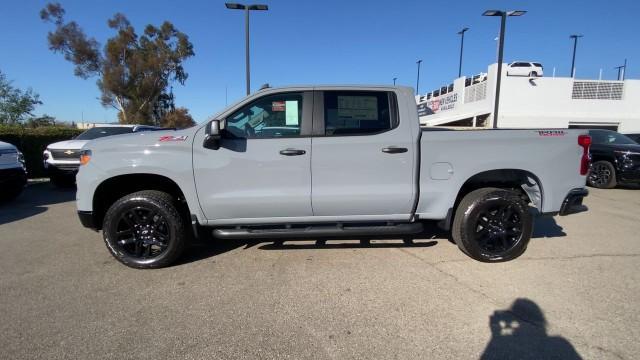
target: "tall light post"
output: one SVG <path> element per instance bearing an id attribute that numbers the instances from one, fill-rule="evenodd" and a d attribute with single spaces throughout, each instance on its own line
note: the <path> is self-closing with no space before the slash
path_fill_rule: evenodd
<path id="1" fill-rule="evenodd" d="M 583 36 L 583 35 L 573 34 L 575 35 L 570 35 L 570 38 L 574 40 L 573 52 L 571 70 L 571 77 L 575 77 L 575 63 L 576 53 L 578 38 L 584 37 Z"/>
<path id="2" fill-rule="evenodd" d="M 613 68 L 618 70 L 618 73 L 617 80 L 625 80 L 625 76 L 627 64 L 627 59 L 625 59 L 623 65 Z"/>
<path id="3" fill-rule="evenodd" d="M 226 8 L 230 9 L 239 10 L 244 10 L 245 14 L 245 33 L 246 69 L 246 92 L 248 96 L 250 93 L 250 62 L 249 39 L 249 12 L 252 10 L 259 10 L 264 11 L 268 10 L 268 6 L 259 4 L 247 5 L 236 3 L 225 3 Z"/>
<path id="4" fill-rule="evenodd" d="M 487 10 L 481 15 L 486 16 L 497 16 L 501 17 L 501 22 L 499 40 L 498 61 L 498 65 L 496 83 L 495 100 L 493 116 L 493 128 L 497 128 L 498 115 L 500 90 L 502 71 L 503 56 L 504 44 L 506 21 L 507 16 L 520 16 L 525 15 L 526 11 L 519 10 L 513 11 Z"/>
<path id="5" fill-rule="evenodd" d="M 419 89 L 420 71 L 420 66 L 422 62 L 422 60 L 419 60 L 416 62 L 417 66 L 417 77 L 416 90 L 416 94 L 420 95 Z"/>
<path id="6" fill-rule="evenodd" d="M 462 30 L 457 33 L 457 34 L 461 35 L 460 51 L 459 60 L 459 67 L 458 78 L 461 77 L 462 62 L 463 56 L 464 36 L 465 32 L 469 30 L 469 28 L 468 27 L 464 27 Z"/>
<path id="7" fill-rule="evenodd" d="M 396 83 L 397 77 L 394 77 L 393 80 L 393 84 L 395 87 Z"/>

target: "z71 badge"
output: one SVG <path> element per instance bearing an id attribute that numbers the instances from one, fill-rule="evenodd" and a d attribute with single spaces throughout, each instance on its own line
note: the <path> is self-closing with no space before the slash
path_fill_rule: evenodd
<path id="1" fill-rule="evenodd" d="M 166 136 L 161 136 L 158 141 L 160 142 L 179 141 L 184 141 L 186 140 L 188 136 L 182 135 L 184 136 L 176 136 L 168 135 Z"/>
<path id="2" fill-rule="evenodd" d="M 537 131 L 539 135 L 539 136 L 543 136 L 547 137 L 549 136 L 553 137 L 564 136 L 566 135 L 566 132 L 562 130 L 539 130 Z"/>

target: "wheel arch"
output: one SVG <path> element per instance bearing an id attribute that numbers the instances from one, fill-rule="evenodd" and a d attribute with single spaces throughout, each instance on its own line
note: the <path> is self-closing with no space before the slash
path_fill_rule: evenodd
<path id="1" fill-rule="evenodd" d="M 169 194 L 175 199 L 181 213 L 186 216 L 185 220 L 191 221 L 189 218 L 189 210 L 184 193 L 177 183 L 168 177 L 161 175 L 149 173 L 136 173 L 116 176 L 106 179 L 97 186 L 93 196 L 92 205 L 94 222 L 97 230 L 101 229 L 104 217 L 110 206 L 121 197 L 138 191 L 147 190 L 158 190 Z"/>
<path id="2" fill-rule="evenodd" d="M 517 190 L 522 192 L 530 203 L 541 213 L 544 195 L 542 184 L 538 177 L 529 171 L 521 169 L 494 169 L 478 173 L 468 178 L 461 187 L 456 198 L 455 204 L 457 205 L 465 195 L 475 190 L 486 187 L 492 187 Z"/>

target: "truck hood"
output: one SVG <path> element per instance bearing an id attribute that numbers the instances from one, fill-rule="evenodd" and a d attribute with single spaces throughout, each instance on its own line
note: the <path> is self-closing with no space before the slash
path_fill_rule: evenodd
<path id="1" fill-rule="evenodd" d="M 117 149 L 122 150 L 127 149 L 135 151 L 136 148 L 143 149 L 160 149 L 158 148 L 168 149 L 173 147 L 190 146 L 193 140 L 193 136 L 200 126 L 195 126 L 191 128 L 180 130 L 144 131 L 127 134 L 105 137 L 92 140 L 84 144 L 84 149 L 89 149 L 93 151 L 110 150 Z"/>
<path id="2" fill-rule="evenodd" d="M 65 140 L 67 141 L 62 141 L 54 143 L 51 144 L 46 147 L 49 149 L 57 149 L 62 150 L 66 149 L 77 150 L 81 149 L 89 140 Z"/>

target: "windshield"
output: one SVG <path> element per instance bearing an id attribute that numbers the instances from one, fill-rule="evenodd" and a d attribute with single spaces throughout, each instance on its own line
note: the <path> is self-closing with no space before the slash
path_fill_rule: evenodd
<path id="1" fill-rule="evenodd" d="M 114 135 L 125 134 L 134 132 L 132 127 L 94 127 L 84 132 L 74 139 L 79 140 L 90 140 L 102 137 Z"/>
<path id="2" fill-rule="evenodd" d="M 614 144 L 623 145 L 632 144 L 636 144 L 634 141 L 626 136 L 613 131 L 591 130 L 590 134 L 592 138 L 592 142 L 595 144 Z"/>

